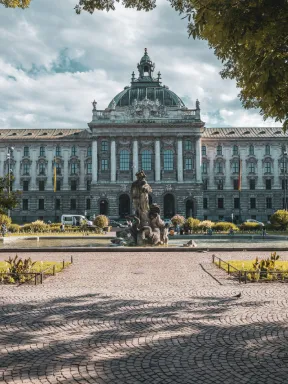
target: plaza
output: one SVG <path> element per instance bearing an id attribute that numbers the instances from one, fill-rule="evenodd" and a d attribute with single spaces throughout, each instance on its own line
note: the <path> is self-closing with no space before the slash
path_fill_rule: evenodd
<path id="1" fill-rule="evenodd" d="M 205 383 L 278 384 L 287 382 L 288 359 L 287 350 L 287 286 L 280 283 L 254 283 L 241 285 L 211 264 L 212 253 L 184 252 L 143 252 L 134 253 L 105 252 L 73 253 L 74 264 L 63 272 L 46 280 L 43 285 L 1 286 L 0 346 L 0 378 L 5 383 L 37 383 L 41 384 L 68 383 L 122 384 L 155 383 Z M 269 252 L 219 252 L 214 253 L 226 259 L 252 259 L 258 256 L 269 256 Z M 33 260 L 69 260 L 70 253 L 50 253 L 33 254 Z M 0 254 L 0 261 L 8 259 L 10 252 Z M 288 260 L 288 252 L 280 252 L 282 260 Z M 25 257 L 32 256 L 23 252 L 18 256 Z M 241 298 L 233 297 L 241 292 Z"/>

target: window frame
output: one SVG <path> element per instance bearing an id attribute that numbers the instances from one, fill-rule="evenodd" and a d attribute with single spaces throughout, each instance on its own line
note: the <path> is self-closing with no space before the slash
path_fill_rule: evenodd
<path id="1" fill-rule="evenodd" d="M 141 169 L 143 169 L 145 171 L 151 171 L 152 169 L 152 152 L 149 150 L 143 150 L 141 154 Z"/>

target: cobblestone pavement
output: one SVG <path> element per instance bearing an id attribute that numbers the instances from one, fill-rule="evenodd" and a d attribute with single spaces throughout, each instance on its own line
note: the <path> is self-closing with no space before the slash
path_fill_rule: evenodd
<path id="1" fill-rule="evenodd" d="M 73 254 L 74 264 L 62 273 L 46 280 L 42 286 L 0 286 L 0 381 L 7 383 L 37 383 L 46 384 L 63 383 L 168 384 L 172 383 L 235 384 L 288 383 L 288 330 L 287 285 L 281 283 L 240 285 L 235 281 L 227 279 L 225 274 L 211 264 L 211 253 L 95 253 Z M 68 260 L 70 255 L 61 253 L 57 254 L 41 253 L 32 255 L 35 260 Z M 256 253 L 239 252 L 221 255 L 226 259 L 255 257 Z M 0 254 L 0 260 L 7 258 L 9 254 Z M 288 261 L 288 252 L 280 255 Z M 241 298 L 232 297 L 241 292 Z"/>

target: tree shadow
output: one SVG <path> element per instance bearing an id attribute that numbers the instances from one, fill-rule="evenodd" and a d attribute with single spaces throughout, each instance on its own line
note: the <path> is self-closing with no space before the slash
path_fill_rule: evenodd
<path id="1" fill-rule="evenodd" d="M 234 383 L 287 383 L 288 356 L 287 325 L 278 321 L 273 322 L 272 307 L 269 312 L 269 302 L 253 301 L 243 302 L 234 298 L 212 297 L 193 297 L 184 301 L 165 302 L 141 300 L 126 300 L 95 294 L 47 300 L 41 303 L 9 304 L 1 306 L 0 327 L 0 344 L 2 345 L 0 357 L 0 377 L 6 382 L 45 380 L 51 383 L 126 383 Z M 257 322 L 253 317 L 254 311 L 262 307 L 263 321 Z"/>

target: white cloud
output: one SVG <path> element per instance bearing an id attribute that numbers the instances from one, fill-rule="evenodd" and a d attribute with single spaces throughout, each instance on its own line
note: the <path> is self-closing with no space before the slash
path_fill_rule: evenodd
<path id="1" fill-rule="evenodd" d="M 29 10 L 1 8 L 0 21 L 0 127 L 44 127 L 86 127 L 91 118 L 91 101 L 95 98 L 100 109 L 104 109 L 115 95 L 129 84 L 132 71 L 137 74 L 137 64 L 142 56 L 144 47 L 148 48 L 149 55 L 156 64 L 156 72 L 161 71 L 163 83 L 184 99 L 187 106 L 194 109 L 196 97 L 200 100 L 203 120 L 210 126 L 248 126 L 275 125 L 270 122 L 264 122 L 257 111 L 245 111 L 237 97 L 238 91 L 233 81 L 221 79 L 219 72 L 222 66 L 204 41 L 188 39 L 186 23 L 166 2 L 161 1 L 156 10 L 148 13 L 131 10 L 118 6 L 115 12 L 96 12 L 92 15 L 84 12 L 79 16 L 74 13 L 75 0 L 55 1 L 38 0 L 32 1 Z"/>

